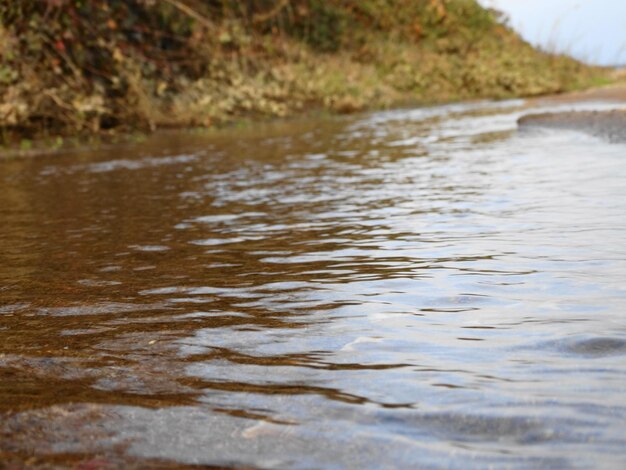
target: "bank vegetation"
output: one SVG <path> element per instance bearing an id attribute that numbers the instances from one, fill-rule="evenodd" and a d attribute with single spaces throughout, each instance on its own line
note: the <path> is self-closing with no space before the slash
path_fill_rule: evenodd
<path id="1" fill-rule="evenodd" d="M 568 57 L 539 52 L 520 39 L 497 12 L 485 9 L 472 0 L 21 0 L 0 0 L 0 140 L 5 144 L 27 138 L 66 135 L 104 134 L 177 127 L 213 127 L 245 119 L 280 117 L 318 110 L 349 112 L 407 104 L 423 104 L 473 98 L 503 98 L 556 93 L 587 86 L 600 80 L 604 72 L 584 65 Z"/>

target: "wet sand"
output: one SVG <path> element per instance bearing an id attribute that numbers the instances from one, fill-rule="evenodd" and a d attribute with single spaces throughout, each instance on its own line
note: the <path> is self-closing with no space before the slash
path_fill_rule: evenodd
<path id="1" fill-rule="evenodd" d="M 626 142 L 626 110 L 617 110 L 604 112 L 594 111 L 558 113 L 531 114 L 523 117 L 518 120 L 519 128 L 539 127 L 543 127 L 574 130 L 588 133 L 598 137 L 604 138 L 612 142 Z"/>
<path id="2" fill-rule="evenodd" d="M 598 137 L 606 139 L 612 142 L 626 142 L 626 86 L 621 85 L 592 90 L 533 100 L 538 104 L 552 103 L 557 104 L 590 101 L 615 101 L 624 103 L 625 109 L 606 111 L 586 111 L 555 113 L 530 114 L 522 117 L 517 121 L 520 129 L 536 127 L 566 129 L 585 132 Z"/>

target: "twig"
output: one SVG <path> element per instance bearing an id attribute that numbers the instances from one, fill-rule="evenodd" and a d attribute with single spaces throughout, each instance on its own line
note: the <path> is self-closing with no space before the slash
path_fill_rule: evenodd
<path id="1" fill-rule="evenodd" d="M 183 3 L 177 0 L 163 0 L 178 9 L 189 16 L 195 19 L 209 30 L 215 30 L 215 24 L 207 18 L 199 13 L 195 10 Z"/>
<path id="2" fill-rule="evenodd" d="M 45 90 L 41 93 L 46 96 L 47 96 L 53 100 L 58 107 L 71 111 L 75 111 L 73 107 L 69 105 L 64 102 L 56 95 L 51 91 L 49 90 Z"/>
<path id="3" fill-rule="evenodd" d="M 262 23 L 267 21 L 280 13 L 282 9 L 286 7 L 289 3 L 289 0 L 279 0 L 277 4 L 270 10 L 264 13 L 258 13 L 253 15 L 252 22 L 255 24 Z"/>
<path id="4" fill-rule="evenodd" d="M 80 70 L 73 62 L 68 54 L 63 51 L 59 50 L 54 44 L 53 40 L 47 35 L 42 35 L 42 37 L 50 49 L 52 51 L 59 57 L 63 60 L 66 65 L 70 68 L 76 81 L 80 83 L 84 83 L 84 79 Z M 44 49 L 44 53 L 49 57 L 50 55 Z"/>

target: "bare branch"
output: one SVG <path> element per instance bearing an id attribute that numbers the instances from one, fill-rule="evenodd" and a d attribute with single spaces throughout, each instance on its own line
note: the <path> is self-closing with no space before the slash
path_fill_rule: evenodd
<path id="1" fill-rule="evenodd" d="M 173 6 L 190 17 L 194 18 L 196 20 L 205 27 L 210 30 L 215 30 L 215 24 L 210 20 L 187 5 L 177 0 L 163 0 Z"/>

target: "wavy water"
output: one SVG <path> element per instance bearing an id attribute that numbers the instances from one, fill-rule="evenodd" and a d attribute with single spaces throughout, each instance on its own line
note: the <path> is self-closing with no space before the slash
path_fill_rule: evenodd
<path id="1" fill-rule="evenodd" d="M 71 466 L 79 462 L 106 467 L 213 465 L 290 468 L 347 468 L 624 467 L 626 459 L 626 147 L 573 131 L 537 128 L 518 133 L 515 120 L 525 113 L 547 109 L 517 101 L 393 111 L 342 119 L 275 124 L 213 135 L 163 134 L 140 144 L 0 162 L 0 457 L 6 461 Z M 608 110 L 614 103 L 590 103 L 560 107 Z"/>

